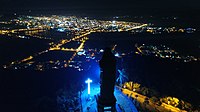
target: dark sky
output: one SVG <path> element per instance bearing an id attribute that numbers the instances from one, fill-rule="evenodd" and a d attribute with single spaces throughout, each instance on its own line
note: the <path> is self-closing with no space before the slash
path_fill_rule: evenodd
<path id="1" fill-rule="evenodd" d="M 153 9 L 154 10 L 199 10 L 200 8 L 200 0 L 1 0 L 0 7 L 1 10 L 8 9 L 38 9 L 42 8 L 53 9 L 63 9 L 61 8 L 70 9 L 124 9 L 137 10 L 148 11 Z"/>

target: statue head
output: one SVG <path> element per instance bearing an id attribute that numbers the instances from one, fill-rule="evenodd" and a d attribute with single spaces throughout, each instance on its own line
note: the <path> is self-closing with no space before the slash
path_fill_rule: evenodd
<path id="1" fill-rule="evenodd" d="M 107 46 L 104 50 L 104 52 L 101 60 L 111 60 L 109 61 L 114 60 L 115 60 L 115 58 L 110 48 L 108 47 Z"/>

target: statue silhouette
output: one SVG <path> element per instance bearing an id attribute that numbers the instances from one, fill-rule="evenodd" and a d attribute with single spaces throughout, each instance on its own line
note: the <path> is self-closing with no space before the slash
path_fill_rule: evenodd
<path id="1" fill-rule="evenodd" d="M 98 102 L 97 100 L 98 106 L 98 111 L 100 112 L 104 112 L 104 107 L 111 107 L 110 109 L 111 111 L 115 111 L 116 98 L 115 98 L 114 94 L 114 90 L 116 75 L 116 61 L 115 57 L 111 51 L 111 49 L 109 48 L 105 48 L 102 58 L 99 63 L 101 69 L 100 80 L 100 95 L 98 97 Z"/>

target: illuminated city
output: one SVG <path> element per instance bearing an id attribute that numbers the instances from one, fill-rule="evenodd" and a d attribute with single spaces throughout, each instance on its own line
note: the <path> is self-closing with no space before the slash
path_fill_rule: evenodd
<path id="1" fill-rule="evenodd" d="M 198 0 L 184 1 L 160 1 L 156 0 L 150 1 L 147 0 L 141 1 L 132 0 L 116 1 L 94 1 L 90 0 L 80 1 L 76 0 L 72 1 L 34 0 L 2 0 L 0 6 L 0 48 L 1 52 L 0 61 L 0 103 L 3 108 L 0 108 L 0 112 L 200 112 L 200 85 L 199 80 L 200 52 L 200 21 Z"/>

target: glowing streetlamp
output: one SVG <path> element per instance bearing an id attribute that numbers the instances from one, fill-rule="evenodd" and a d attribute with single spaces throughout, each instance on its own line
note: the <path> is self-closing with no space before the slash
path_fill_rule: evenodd
<path id="1" fill-rule="evenodd" d="M 90 94 L 90 83 L 93 81 L 88 78 L 88 79 L 84 82 L 88 84 L 88 94 Z"/>

